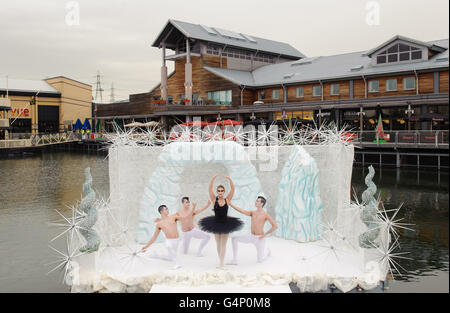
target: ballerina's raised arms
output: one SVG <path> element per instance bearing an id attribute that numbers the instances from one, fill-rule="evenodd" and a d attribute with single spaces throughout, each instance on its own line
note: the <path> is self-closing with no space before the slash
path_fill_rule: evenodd
<path id="1" fill-rule="evenodd" d="M 219 176 L 221 176 L 221 174 L 216 174 L 212 179 L 209 186 L 209 194 L 211 202 L 215 204 L 216 200 L 221 200 L 225 199 L 225 202 L 228 204 L 230 202 L 234 195 L 235 189 L 234 184 L 232 180 L 229 176 L 226 176 L 222 175 L 229 181 L 230 185 L 230 189 L 231 189 L 229 193 L 225 198 L 224 196 L 225 190 L 224 186 L 220 185 L 217 188 L 217 196 L 215 195 L 213 191 L 213 187 L 215 179 Z M 223 201 L 221 205 L 219 201 L 219 206 L 223 206 L 224 205 Z"/>
<path id="2" fill-rule="evenodd" d="M 204 231 L 216 234 L 215 235 L 217 250 L 220 262 L 217 267 L 224 270 L 224 261 L 226 250 L 226 244 L 230 233 L 241 229 L 244 223 L 238 218 L 228 216 L 228 204 L 231 200 L 234 194 L 235 188 L 232 179 L 228 176 L 224 176 L 230 183 L 231 190 L 225 198 L 225 187 L 222 185 L 218 185 L 216 190 L 218 195 L 216 196 L 213 191 L 214 181 L 221 174 L 216 174 L 211 180 L 209 187 L 209 193 L 210 199 L 214 204 L 214 216 L 209 216 L 204 218 L 199 221 L 200 228 Z"/>

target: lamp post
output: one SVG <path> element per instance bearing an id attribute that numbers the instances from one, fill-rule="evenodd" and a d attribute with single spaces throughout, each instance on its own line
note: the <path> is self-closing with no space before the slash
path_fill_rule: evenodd
<path id="1" fill-rule="evenodd" d="M 363 107 L 360 107 L 360 111 L 358 112 L 357 113 L 358 117 L 359 115 L 360 121 L 360 132 L 362 135 L 363 127 L 363 115 L 364 117 L 366 113 L 363 111 Z"/>
<path id="2" fill-rule="evenodd" d="M 409 128 L 411 128 L 410 125 L 410 120 L 411 114 L 414 114 L 414 109 L 412 109 L 410 104 L 408 104 L 408 107 L 406 111 L 405 109 L 405 114 L 407 114 L 408 118 L 408 131 L 412 130 Z"/>
<path id="3" fill-rule="evenodd" d="M 322 119 L 325 115 L 326 114 L 322 113 L 321 109 L 319 107 L 319 113 L 317 113 L 317 117 L 319 117 L 319 127 L 320 127 L 322 123 Z"/>

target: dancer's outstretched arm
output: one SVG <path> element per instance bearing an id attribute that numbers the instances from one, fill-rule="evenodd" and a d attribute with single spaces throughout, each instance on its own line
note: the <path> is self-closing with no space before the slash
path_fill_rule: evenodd
<path id="1" fill-rule="evenodd" d="M 228 204 L 232 207 L 232 208 L 245 215 L 250 216 L 251 216 L 252 212 L 251 214 L 251 211 L 244 210 L 238 207 L 237 207 L 231 203 Z"/>
<path id="2" fill-rule="evenodd" d="M 181 220 L 181 216 L 178 211 L 177 213 L 176 211 L 176 213 L 172 215 L 175 217 L 175 221 L 177 221 Z"/>
<path id="3" fill-rule="evenodd" d="M 230 192 L 226 198 L 229 203 L 233 197 L 235 190 L 235 188 L 232 180 L 229 176 L 225 176 L 225 178 L 227 178 L 229 180 L 231 189 Z"/>
<path id="4" fill-rule="evenodd" d="M 149 242 L 140 250 L 143 252 L 145 252 L 148 247 L 152 244 L 154 243 L 158 236 L 161 230 L 159 227 L 157 227 L 153 236 Z"/>
<path id="5" fill-rule="evenodd" d="M 201 208 L 197 210 L 194 210 L 193 214 L 196 215 L 194 214 L 198 214 L 200 213 L 210 206 L 211 202 L 212 201 L 208 200 L 207 204 Z"/>
<path id="6" fill-rule="evenodd" d="M 209 187 L 209 194 L 211 202 L 214 202 L 215 200 L 215 195 L 213 191 L 213 186 L 214 180 L 221 174 L 216 174 L 211 180 Z"/>

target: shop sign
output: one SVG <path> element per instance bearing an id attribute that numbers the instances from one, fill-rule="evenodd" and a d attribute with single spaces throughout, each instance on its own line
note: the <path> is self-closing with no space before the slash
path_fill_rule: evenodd
<path id="1" fill-rule="evenodd" d="M 12 115 L 15 116 L 29 116 L 29 109 L 19 108 L 12 108 L 11 111 Z"/>
<path id="2" fill-rule="evenodd" d="M 344 117 L 355 118 L 359 118 L 359 112 L 351 111 L 344 111 Z"/>

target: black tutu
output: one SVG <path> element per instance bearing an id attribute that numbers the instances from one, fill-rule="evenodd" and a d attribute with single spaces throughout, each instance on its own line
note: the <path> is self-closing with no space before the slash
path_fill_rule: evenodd
<path id="1" fill-rule="evenodd" d="M 199 220 L 199 225 L 200 229 L 206 232 L 217 234 L 227 234 L 236 231 L 241 230 L 244 225 L 243 221 L 238 218 L 234 217 L 226 216 L 226 218 L 220 218 L 220 219 L 215 216 L 209 216 Z"/>

